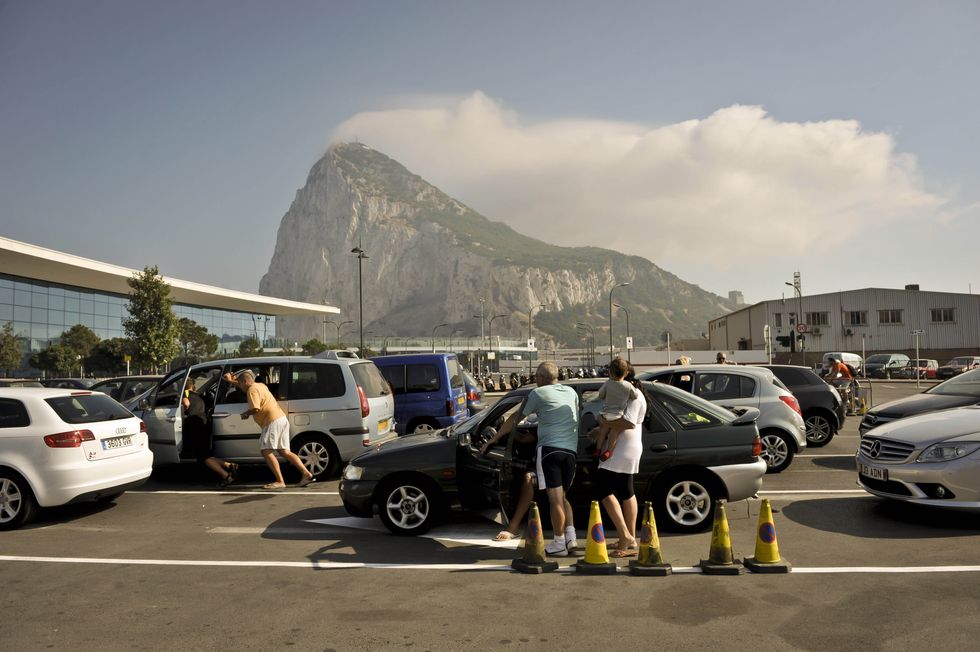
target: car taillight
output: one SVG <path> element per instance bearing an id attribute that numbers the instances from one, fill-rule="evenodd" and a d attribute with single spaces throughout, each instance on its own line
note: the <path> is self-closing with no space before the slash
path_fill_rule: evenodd
<path id="1" fill-rule="evenodd" d="M 366 418 L 370 413 L 370 406 L 367 399 L 362 387 L 358 385 L 357 389 L 360 402 L 360 406 L 362 418 Z"/>
<path id="2" fill-rule="evenodd" d="M 479 396 L 476 391 L 475 389 L 471 389 L 468 394 L 467 396 L 467 400 L 472 401 L 477 401 L 479 400 Z"/>
<path id="3" fill-rule="evenodd" d="M 455 412 L 455 402 L 450 398 L 447 402 L 447 416 L 454 416 Z"/>
<path id="4" fill-rule="evenodd" d="M 147 432 L 147 427 L 144 421 L 140 420 L 139 429 L 140 432 L 143 433 Z"/>
<path id="5" fill-rule="evenodd" d="M 88 430 L 76 430 L 67 432 L 48 435 L 43 438 L 46 445 L 52 448 L 76 448 L 81 446 L 82 442 L 95 440 L 94 434 Z"/>
<path id="6" fill-rule="evenodd" d="M 757 435 L 754 439 L 752 443 L 752 454 L 755 458 L 761 456 L 763 450 L 761 437 Z"/>
<path id="7" fill-rule="evenodd" d="M 796 412 L 802 417 L 802 414 L 799 403 L 794 396 L 787 396 L 783 395 L 779 397 L 782 401 Z"/>

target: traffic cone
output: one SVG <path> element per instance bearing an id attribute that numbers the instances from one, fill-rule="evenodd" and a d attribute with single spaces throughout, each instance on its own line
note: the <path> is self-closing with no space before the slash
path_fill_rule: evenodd
<path id="1" fill-rule="evenodd" d="M 757 539 L 754 557 L 745 559 L 744 564 L 751 572 L 760 573 L 788 573 L 791 569 L 790 563 L 780 559 L 773 516 L 769 499 L 763 499 L 757 530 Z"/>
<path id="2" fill-rule="evenodd" d="M 671 574 L 673 568 L 669 563 L 665 563 L 663 559 L 652 506 L 648 500 L 645 504 L 644 516 L 640 533 L 638 559 L 630 561 L 629 566 L 631 574 L 641 576 L 666 576 Z"/>
<path id="3" fill-rule="evenodd" d="M 512 567 L 519 572 L 529 574 L 538 574 L 555 571 L 559 566 L 557 562 L 547 560 L 545 556 L 544 542 L 539 511 L 536 503 L 532 501 L 528 513 L 528 521 L 523 546 L 523 557 L 512 560 Z"/>
<path id="4" fill-rule="evenodd" d="M 725 501 L 719 499 L 715 504 L 715 512 L 708 560 L 701 560 L 699 565 L 705 575 L 740 575 L 743 571 L 741 562 L 734 559 L 730 535 L 730 531 L 725 510 Z"/>
<path id="5" fill-rule="evenodd" d="M 585 557 L 574 564 L 576 572 L 584 574 L 603 575 L 611 575 L 617 573 L 617 563 L 609 561 L 598 501 L 592 501 L 591 505 Z"/>

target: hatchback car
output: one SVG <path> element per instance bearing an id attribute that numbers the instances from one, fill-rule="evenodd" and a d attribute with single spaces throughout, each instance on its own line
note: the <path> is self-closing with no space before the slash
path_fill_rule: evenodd
<path id="1" fill-rule="evenodd" d="M 974 369 L 980 368 L 980 357 L 976 356 L 959 356 L 951 360 L 937 369 L 936 378 L 940 380 L 945 380 Z"/>
<path id="2" fill-rule="evenodd" d="M 11 378 L 0 378 L 0 388 L 15 387 L 29 387 L 40 388 L 45 387 L 40 382 L 31 379 Z"/>
<path id="3" fill-rule="evenodd" d="M 909 361 L 906 365 L 896 370 L 892 373 L 892 377 L 903 379 L 936 379 L 936 375 L 939 367 L 937 359 L 914 359 Z"/>
<path id="4" fill-rule="evenodd" d="M 758 422 L 763 444 L 762 457 L 766 460 L 769 472 L 778 473 L 790 465 L 795 455 L 807 447 L 806 428 L 799 403 L 792 393 L 770 370 L 761 367 L 711 364 L 678 366 L 638 374 L 638 378 L 669 384 L 727 408 L 740 407 L 755 407 L 761 412 Z"/>
<path id="5" fill-rule="evenodd" d="M 894 500 L 944 508 L 980 511 L 980 406 L 971 406 L 915 416 L 877 428 L 862 439 L 856 458 L 859 485 L 873 495 Z"/>
<path id="6" fill-rule="evenodd" d="M 923 413 L 980 404 L 980 368 L 955 377 L 927 389 L 921 393 L 892 401 L 876 406 L 866 413 L 859 426 L 859 432 L 862 436 L 873 429 L 894 421 Z"/>
<path id="7" fill-rule="evenodd" d="M 153 460 L 143 422 L 105 394 L 61 389 L 32 389 L 10 388 L 0 390 L 0 530 L 10 530 L 29 522 L 40 508 L 84 501 L 110 501 L 127 490 L 143 483 L 150 476 Z"/>
<path id="8" fill-rule="evenodd" d="M 470 416 L 478 412 L 486 407 L 483 387 L 467 370 L 463 369 L 462 371 L 464 382 L 468 412 Z"/>
<path id="9" fill-rule="evenodd" d="M 93 380 L 84 378 L 47 378 L 40 381 L 42 386 L 50 388 L 76 389 L 83 390 L 89 389 L 94 382 Z"/>
<path id="10" fill-rule="evenodd" d="M 246 397 L 237 387 L 226 382 L 222 374 L 251 369 L 257 381 L 266 384 L 289 419 L 291 447 L 314 477 L 328 476 L 339 470 L 340 464 L 368 447 L 394 435 L 394 402 L 387 384 L 372 361 L 333 355 L 325 358 L 290 356 L 219 360 L 199 364 L 168 374 L 139 404 L 140 413 L 146 424 L 157 465 L 193 460 L 193 452 L 184 449 L 179 398 L 188 377 L 194 378 L 197 391 L 204 399 L 212 428 L 215 456 L 238 463 L 263 463 L 258 444 L 261 429 L 253 419 L 242 420 L 238 416 L 248 408 Z"/>
<path id="11" fill-rule="evenodd" d="M 88 388 L 92 391 L 98 391 L 108 394 L 114 399 L 122 403 L 129 401 L 156 385 L 164 377 L 161 375 L 145 375 L 141 376 L 126 376 L 109 379 L 98 382 Z"/>
<path id="12" fill-rule="evenodd" d="M 865 373 L 867 377 L 876 378 L 884 378 L 889 379 L 896 375 L 899 370 L 907 365 L 910 361 L 909 355 L 901 354 L 891 353 L 889 354 L 877 354 L 869 356 L 865 361 Z"/>
<path id="13" fill-rule="evenodd" d="M 844 424 L 846 417 L 845 407 L 837 390 L 824 381 L 810 368 L 801 366 L 783 365 L 758 365 L 762 368 L 768 369 L 789 388 L 799 403 L 806 428 L 807 447 L 822 447 L 829 443 Z"/>
<path id="14" fill-rule="evenodd" d="M 519 452 L 519 437 L 506 437 L 482 455 L 481 447 L 519 406 L 534 386 L 526 386 L 508 393 L 493 406 L 453 427 L 388 442 L 353 459 L 343 472 L 339 490 L 345 509 L 354 516 L 369 517 L 377 513 L 390 532 L 403 535 L 421 534 L 438 522 L 447 507 L 458 505 L 475 510 L 490 508 L 511 514 L 527 459 Z M 711 526 L 716 499 L 739 500 L 755 495 L 761 487 L 767 464 L 759 458 L 762 446 L 755 420 L 759 410 L 745 407 L 739 416 L 690 394 L 664 384 L 643 383 L 648 396 L 648 411 L 643 424 L 643 454 L 634 480 L 637 499 L 653 501 L 661 527 L 688 532 L 703 530 Z M 574 506 L 587 507 L 592 499 L 595 462 L 587 434 L 588 424 L 584 418 L 580 427 L 576 477 L 568 498 Z M 601 380 L 565 381 L 583 397 L 600 387 Z M 533 436 L 536 421 L 529 419 L 518 424 L 517 430 Z"/>

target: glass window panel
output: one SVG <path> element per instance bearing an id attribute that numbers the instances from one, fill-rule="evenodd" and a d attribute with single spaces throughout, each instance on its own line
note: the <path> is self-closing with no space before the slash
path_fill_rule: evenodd
<path id="1" fill-rule="evenodd" d="M 14 296 L 14 304 L 22 306 L 31 306 L 31 294 L 29 290 L 15 289 Z"/>
<path id="2" fill-rule="evenodd" d="M 59 311 L 64 309 L 64 296 L 48 296 L 48 306 L 49 310 L 59 310 Z"/>
<path id="3" fill-rule="evenodd" d="M 90 298 L 81 298 L 79 304 L 79 312 L 83 314 L 87 314 L 91 315 L 94 314 L 94 301 Z"/>
<path id="4" fill-rule="evenodd" d="M 0 275 L 0 288 L 13 288 L 13 283 L 12 279 Z"/>
<path id="5" fill-rule="evenodd" d="M 31 320 L 31 308 L 18 305 L 14 307 L 14 319 L 17 321 L 25 322 L 29 323 Z"/>
<path id="6" fill-rule="evenodd" d="M 80 302 L 77 296 L 73 297 L 66 295 L 65 302 L 65 311 L 71 313 L 78 313 L 80 308 Z"/>
<path id="7" fill-rule="evenodd" d="M 94 328 L 94 315 L 88 314 L 81 314 L 79 323 L 90 328 Z"/>
<path id="8" fill-rule="evenodd" d="M 108 306 L 108 316 L 117 318 L 121 317 L 122 313 L 122 306 L 116 304 L 110 303 Z"/>
<path id="9" fill-rule="evenodd" d="M 0 303 L 13 304 L 14 300 L 14 290 L 10 287 L 0 287 Z"/>
<path id="10" fill-rule="evenodd" d="M 80 295 L 78 291 L 69 289 L 66 288 L 65 293 L 66 298 L 71 298 L 78 299 Z"/>
<path id="11" fill-rule="evenodd" d="M 43 308 L 31 308 L 31 320 L 33 323 L 44 324 L 48 324 L 48 311 Z"/>
<path id="12" fill-rule="evenodd" d="M 65 312 L 58 310 L 48 310 L 48 323 L 54 325 L 63 326 L 65 321 Z"/>
<path id="13" fill-rule="evenodd" d="M 15 321 L 13 325 L 15 333 L 18 337 L 26 338 L 30 337 L 30 322 Z"/>
<path id="14" fill-rule="evenodd" d="M 107 318 L 107 328 L 120 331 L 122 330 L 122 317 L 111 317 L 111 316 Z"/>
<path id="15" fill-rule="evenodd" d="M 61 334 L 64 330 L 63 326 L 50 324 L 47 327 L 47 338 L 50 340 L 59 338 Z"/>
<path id="16" fill-rule="evenodd" d="M 101 315 L 95 315 L 95 328 L 99 329 L 103 331 L 108 328 L 108 317 Z"/>
<path id="17" fill-rule="evenodd" d="M 14 306 L 7 304 L 0 304 L 0 322 L 4 322 L 13 320 Z"/>
<path id="18" fill-rule="evenodd" d="M 65 296 L 65 292 L 64 288 L 52 286 L 48 290 L 49 296 L 54 296 L 63 297 Z"/>
<path id="19" fill-rule="evenodd" d="M 79 313 L 75 312 L 67 312 L 67 310 L 64 314 L 64 318 L 63 323 L 67 326 L 72 326 L 76 324 L 80 323 L 80 317 Z"/>
<path id="20" fill-rule="evenodd" d="M 19 291 L 30 292 L 32 288 L 32 284 L 22 281 L 14 281 L 14 286 L 15 290 Z"/>

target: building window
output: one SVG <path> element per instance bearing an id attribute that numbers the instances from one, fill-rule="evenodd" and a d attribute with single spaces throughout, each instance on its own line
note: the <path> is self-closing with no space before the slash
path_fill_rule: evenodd
<path id="1" fill-rule="evenodd" d="M 777 329 L 782 327 L 782 314 L 780 313 L 774 313 L 773 317 L 774 321 L 774 325 Z"/>
<path id="2" fill-rule="evenodd" d="M 846 311 L 844 312 L 845 326 L 867 326 L 867 311 Z"/>
<path id="3" fill-rule="evenodd" d="M 811 326 L 828 326 L 828 312 L 812 312 L 810 313 L 806 313 L 806 323 Z"/>
<path id="4" fill-rule="evenodd" d="M 902 310 L 878 310 L 878 320 L 880 324 L 902 324 Z"/>
<path id="5" fill-rule="evenodd" d="M 931 321 L 934 323 L 950 323 L 954 322 L 954 308 L 942 308 L 940 309 L 931 309 Z"/>

